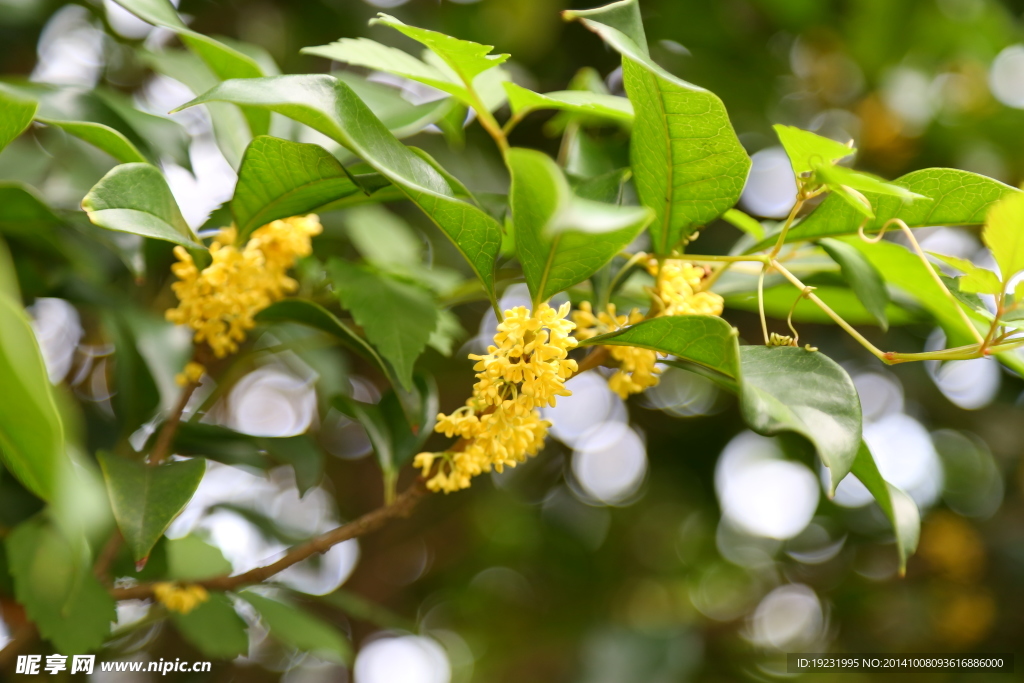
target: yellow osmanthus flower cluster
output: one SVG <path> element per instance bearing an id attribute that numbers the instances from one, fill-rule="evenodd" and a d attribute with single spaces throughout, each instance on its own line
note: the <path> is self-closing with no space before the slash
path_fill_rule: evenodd
<path id="1" fill-rule="evenodd" d="M 165 606 L 168 610 L 182 614 L 187 614 L 209 599 L 209 595 L 206 589 L 201 586 L 194 584 L 182 586 L 171 582 L 154 583 L 153 589 L 156 599 Z"/>
<path id="2" fill-rule="evenodd" d="M 725 302 L 720 295 L 702 289 L 705 270 L 681 259 L 665 259 L 660 263 L 652 257 L 647 264 L 648 272 L 656 278 L 656 285 L 652 292 L 657 299 L 653 317 L 689 315 L 721 315 Z M 623 399 L 657 385 L 661 369 L 656 364 L 659 354 L 653 350 L 624 346 L 608 346 L 609 355 L 619 364 L 619 369 L 608 379 L 609 387 Z M 635 308 L 626 315 L 618 315 L 614 304 L 609 304 L 606 310 L 595 314 L 589 302 L 583 302 L 572 316 L 578 327 L 577 336 L 584 339 L 611 332 L 642 321 L 646 317 Z"/>
<path id="3" fill-rule="evenodd" d="M 200 380 L 205 372 L 205 367 L 201 364 L 194 361 L 190 361 L 186 365 L 182 373 L 178 373 L 175 377 L 175 381 L 179 386 L 184 387 L 190 384 L 198 384 Z"/>
<path id="4" fill-rule="evenodd" d="M 211 264 L 200 271 L 189 252 L 179 245 L 174 252 L 179 261 L 171 269 L 179 280 L 171 286 L 181 303 L 165 313 L 169 321 L 190 326 L 195 330 L 194 341 L 207 343 L 219 358 L 236 351 L 247 333 L 255 324 L 253 317 L 261 310 L 297 289 L 297 282 L 285 274 L 297 258 L 311 254 L 310 239 L 322 231 L 318 217 L 312 214 L 274 221 L 254 231 L 244 248 L 235 247 L 236 231 L 233 227 L 222 230 L 210 246 Z"/>
<path id="5" fill-rule="evenodd" d="M 538 408 L 555 405 L 557 397 L 571 395 L 564 382 L 577 370 L 577 363 L 568 357 L 568 352 L 578 344 L 571 334 L 576 325 L 566 318 L 570 307 L 567 303 L 557 310 L 542 303 L 534 313 L 522 306 L 507 310 L 494 338 L 494 342 L 483 355 L 470 354 L 470 359 L 475 360 L 476 382 L 472 395 L 463 406 L 449 415 L 440 414 L 434 431 L 461 439 L 451 450 L 441 453 L 419 453 L 413 463 L 427 476 L 434 471 L 426 486 L 434 491 L 452 492 L 469 487 L 471 478 L 493 469 L 499 472 L 506 466 L 513 467 L 540 451 L 551 423 L 541 418 Z"/>

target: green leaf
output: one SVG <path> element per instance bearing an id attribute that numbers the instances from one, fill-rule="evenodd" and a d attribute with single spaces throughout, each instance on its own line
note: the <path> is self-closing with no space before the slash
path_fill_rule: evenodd
<path id="1" fill-rule="evenodd" d="M 905 573 L 907 558 L 915 552 L 918 543 L 920 531 L 920 515 L 917 505 L 910 496 L 883 479 L 867 444 L 862 441 L 858 449 L 851 472 L 868 490 L 876 500 L 893 527 L 896 541 L 901 576 Z"/>
<path id="2" fill-rule="evenodd" d="M 897 185 L 883 181 L 870 175 L 839 166 L 819 165 L 815 167 L 814 176 L 816 180 L 826 185 L 828 189 L 868 219 L 874 218 L 871 202 L 861 192 L 868 192 L 875 194 L 897 197 L 905 201 L 911 201 L 928 198 L 909 191 Z"/>
<path id="3" fill-rule="evenodd" d="M 301 299 L 286 299 L 276 302 L 256 315 L 256 320 L 262 322 L 294 322 L 309 326 L 327 333 L 337 338 L 343 345 L 361 355 L 375 364 L 390 380 L 391 370 L 373 347 L 362 337 L 357 334 L 330 312 L 316 303 Z"/>
<path id="4" fill-rule="evenodd" d="M 44 500 L 50 500 L 55 491 L 57 473 L 60 462 L 65 456 L 64 432 L 61 418 L 56 405 L 45 365 L 27 316 L 23 309 L 6 294 L 0 293 L 0 455 L 5 466 L 26 488 Z"/>
<path id="5" fill-rule="evenodd" d="M 179 581 L 199 581 L 232 572 L 232 565 L 224 557 L 220 549 L 192 534 L 182 538 L 166 540 L 164 549 L 167 563 L 167 578 Z"/>
<path id="6" fill-rule="evenodd" d="M 265 438 L 260 440 L 261 444 L 275 460 L 292 466 L 295 476 L 297 489 L 302 497 L 308 490 L 320 484 L 323 479 L 324 469 L 324 458 L 321 450 L 309 435 L 301 434 L 290 437 Z"/>
<path id="7" fill-rule="evenodd" d="M 626 207 L 595 202 L 574 196 L 565 177 L 554 161 L 544 153 L 514 147 L 505 154 L 512 175 L 511 202 L 516 239 L 516 249 L 535 305 L 547 300 L 553 295 L 585 280 L 610 261 L 628 245 L 651 220 L 652 211 L 639 207 Z"/>
<path id="8" fill-rule="evenodd" d="M 993 205 L 988 211 L 981 238 L 991 251 L 999 267 L 1003 281 L 1007 282 L 1017 273 L 1024 269 L 1024 194 L 1014 193 Z"/>
<path id="9" fill-rule="evenodd" d="M 37 626 L 41 635 L 52 643 L 62 655 L 81 654 L 99 649 L 110 631 L 110 623 L 116 619 L 115 602 L 93 574 L 88 551 L 77 549 L 54 527 L 38 516 L 18 526 L 7 536 L 6 543 L 9 570 L 14 580 L 15 598 L 25 609 L 29 619 Z"/>
<path id="10" fill-rule="evenodd" d="M 713 93 L 673 76 L 650 59 L 640 19 L 638 0 L 624 0 L 595 10 L 564 12 L 566 18 L 577 19 L 622 55 L 624 85 L 635 110 L 630 156 L 637 191 L 642 203 L 654 209 L 657 218 L 650 228 L 654 252 L 660 255 L 669 253 L 684 239 L 734 206 L 742 191 L 751 162 L 735 134 L 722 101 Z"/>
<path id="11" fill-rule="evenodd" d="M 394 443 L 390 429 L 378 404 L 362 402 L 347 396 L 339 395 L 333 399 L 332 404 L 338 411 L 360 423 L 366 432 L 381 468 L 385 472 L 393 472 L 397 471 Z"/>
<path id="12" fill-rule="evenodd" d="M 420 132 L 429 125 L 438 123 L 460 105 L 453 98 L 445 98 L 420 104 L 414 104 L 404 98 L 398 88 L 369 80 L 365 77 L 352 72 L 334 72 L 333 76 L 350 86 L 357 95 L 398 139 L 402 139 Z"/>
<path id="13" fill-rule="evenodd" d="M 946 264 L 964 273 L 964 277 L 958 278 L 958 288 L 961 293 L 982 293 L 996 295 L 1002 294 L 1003 286 L 998 276 L 994 272 L 977 266 L 968 260 L 931 252 L 927 253 Z"/>
<path id="14" fill-rule="evenodd" d="M 807 438 L 813 445 L 830 474 L 830 490 L 833 494 L 837 485 L 851 470 L 861 442 L 862 420 L 860 401 L 852 380 L 840 366 L 822 353 L 791 347 L 742 346 L 740 350 L 742 377 L 740 388 L 740 406 L 744 420 L 751 429 L 765 435 L 774 435 L 784 432 L 795 432 Z"/>
<path id="15" fill-rule="evenodd" d="M 302 652 L 311 654 L 319 658 L 341 664 L 350 664 L 352 659 L 352 650 L 348 641 L 337 628 L 297 607 L 279 600 L 267 598 L 250 590 L 246 590 L 238 594 L 256 609 L 272 636 L 279 641 Z"/>
<path id="16" fill-rule="evenodd" d="M 436 306 L 428 293 L 420 288 L 374 272 L 366 268 L 338 259 L 332 259 L 328 266 L 336 292 L 343 306 L 352 313 L 354 319 L 363 329 L 367 337 L 391 365 L 400 384 L 408 389 L 413 386 L 412 375 L 415 361 L 422 353 L 437 323 Z"/>
<path id="17" fill-rule="evenodd" d="M 198 458 L 153 466 L 101 452 L 97 456 L 104 474 L 114 515 L 126 543 L 137 562 L 147 558 L 152 548 L 195 493 L 205 472 L 205 460 Z"/>
<path id="18" fill-rule="evenodd" d="M 438 68 L 430 65 L 400 49 L 387 46 L 368 38 L 344 38 L 327 45 L 302 48 L 301 53 L 323 57 L 331 60 L 362 67 L 376 71 L 383 71 L 419 82 L 457 97 L 462 101 L 468 101 L 469 97 L 464 86 L 456 82 Z"/>
<path id="19" fill-rule="evenodd" d="M 775 287 L 767 287 L 764 291 L 764 308 L 767 316 L 785 321 L 793 309 L 793 322 L 799 322 L 830 325 L 835 323 L 820 307 L 799 294 L 799 290 L 786 283 Z M 834 311 L 852 325 L 878 325 L 878 319 L 866 309 L 855 293 L 846 287 L 816 284 L 814 293 Z M 923 322 L 926 318 L 916 312 L 891 303 L 885 309 L 886 318 L 891 326 L 897 326 Z M 724 295 L 726 308 L 755 312 L 759 309 L 756 291 Z M 797 302 L 794 311 L 793 302 Z"/>
<path id="20" fill-rule="evenodd" d="M 990 206 L 1004 196 L 1020 192 L 1014 188 L 987 177 L 955 169 L 934 168 L 915 171 L 890 182 L 933 201 L 906 202 L 898 197 L 865 193 L 871 204 L 875 218 L 866 222 L 865 229 L 869 234 L 878 231 L 884 223 L 893 218 L 902 219 L 910 228 L 949 225 L 974 225 L 983 223 Z M 824 237 L 854 234 L 864 220 L 863 216 L 840 197 L 829 196 L 812 213 L 789 232 L 786 242 L 817 239 Z M 756 251 L 774 243 L 775 238 L 769 238 L 749 250 Z"/>
<path id="21" fill-rule="evenodd" d="M 231 203 L 231 209 L 238 231 L 238 243 L 243 243 L 254 230 L 272 221 L 306 213 L 336 200 L 362 191 L 350 178 L 339 161 L 318 145 L 293 142 L 267 136 L 258 136 L 250 143 L 242 159 L 237 185 Z"/>
<path id="22" fill-rule="evenodd" d="M 37 103 L 30 99 L 20 97 L 4 89 L 0 89 L 0 150 L 4 149 L 9 143 L 23 133 L 31 123 L 36 112 Z"/>
<path id="23" fill-rule="evenodd" d="M 268 108 L 310 126 L 342 144 L 395 184 L 441 228 L 466 258 L 482 282 L 490 298 L 494 301 L 494 263 L 500 248 L 502 230 L 498 223 L 479 208 L 457 198 L 449 183 L 426 161 L 397 140 L 347 85 L 329 76 L 309 75 L 226 81 L 182 108 L 211 101 L 227 101 Z"/>
<path id="24" fill-rule="evenodd" d="M 734 208 L 728 210 L 722 215 L 722 219 L 726 221 L 738 229 L 758 240 L 763 239 L 765 234 L 764 227 L 759 221 L 743 212 Z"/>
<path id="25" fill-rule="evenodd" d="M 148 23 L 173 31 L 190 50 L 200 57 L 217 77 L 222 80 L 237 78 L 257 78 L 265 75 L 264 70 L 252 57 L 222 42 L 188 29 L 179 17 L 173 5 L 167 0 L 115 0 L 123 7 Z M 253 136 L 264 135 L 269 131 L 270 118 L 267 112 L 242 107 Z"/>
<path id="26" fill-rule="evenodd" d="M 888 321 L 885 310 L 891 301 L 883 279 L 877 269 L 857 250 L 845 243 L 834 239 L 823 239 L 818 243 L 840 267 L 844 278 L 867 310 L 874 318 L 883 330 L 888 330 Z"/>
<path id="27" fill-rule="evenodd" d="M 107 153 L 121 163 L 148 163 L 148 160 L 128 138 L 121 132 L 104 124 L 85 121 L 67 121 L 37 117 L 38 121 L 45 124 L 55 126 Z"/>
<path id="28" fill-rule="evenodd" d="M 836 141 L 796 127 L 777 124 L 773 127 L 791 163 L 794 173 L 798 179 L 811 172 L 821 165 L 831 166 L 840 160 L 855 153 L 857 149 Z"/>
<path id="29" fill-rule="evenodd" d="M 718 316 L 673 316 L 650 319 L 620 330 L 580 341 L 579 346 L 630 346 L 654 350 L 715 371 L 734 381 L 740 378 L 740 369 L 736 330 Z"/>
<path id="30" fill-rule="evenodd" d="M 134 163 L 117 166 L 107 173 L 90 191 L 82 201 L 82 206 L 93 223 L 107 229 L 131 233 L 193 247 L 204 248 L 183 217 L 166 181 L 158 169 L 148 163 Z"/>
<path id="31" fill-rule="evenodd" d="M 228 597 L 221 593 L 210 593 L 209 599 L 187 614 L 171 613 L 171 619 L 183 637 L 205 655 L 213 659 L 230 659 L 248 652 L 249 643 L 246 624 L 235 611 Z"/>
<path id="32" fill-rule="evenodd" d="M 46 203 L 38 192 L 32 187 L 16 181 L 0 182 L 0 232 L 39 242 L 51 242 L 51 232 L 63 222 Z"/>
<path id="33" fill-rule="evenodd" d="M 533 112 L 544 110 L 556 110 L 600 118 L 607 119 L 628 127 L 632 126 L 634 115 L 633 105 L 628 98 L 580 90 L 569 90 L 539 94 L 510 82 L 505 82 L 504 86 L 513 115 L 516 119 L 521 119 Z"/>

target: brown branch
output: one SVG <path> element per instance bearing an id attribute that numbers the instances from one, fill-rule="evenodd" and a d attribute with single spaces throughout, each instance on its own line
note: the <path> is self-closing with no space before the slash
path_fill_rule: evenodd
<path id="1" fill-rule="evenodd" d="M 111 566 L 115 560 L 123 542 L 123 537 L 120 532 L 116 527 L 102 549 L 94 565 L 94 576 L 104 584 L 110 581 L 109 575 Z"/>
<path id="2" fill-rule="evenodd" d="M 25 622 L 13 631 L 11 639 L 7 644 L 0 652 L 0 670 L 6 669 L 10 668 L 18 654 L 36 640 L 38 636 L 38 631 L 34 623 L 29 622 Z"/>
<path id="3" fill-rule="evenodd" d="M 339 543 L 376 531 L 391 519 L 408 516 L 427 490 L 422 480 L 418 480 L 397 497 L 393 504 L 369 512 L 353 521 L 329 531 L 311 540 L 291 548 L 282 558 L 270 564 L 253 569 L 238 575 L 224 575 L 194 582 L 207 589 L 221 591 L 232 590 L 246 585 L 259 583 L 292 566 L 316 554 L 323 553 Z M 153 595 L 153 583 L 143 583 L 130 587 L 110 589 L 110 594 L 117 600 L 149 598 Z"/>
<path id="4" fill-rule="evenodd" d="M 178 401 L 171 414 L 162 426 L 148 460 L 149 464 L 155 466 L 160 464 L 169 456 L 175 435 L 182 419 L 182 415 L 191 397 L 198 385 L 197 383 L 189 382 L 183 389 Z"/>
<path id="5" fill-rule="evenodd" d="M 572 376 L 574 376 L 595 368 L 603 364 L 609 354 L 609 350 L 607 346 L 598 346 L 579 362 L 577 370 Z"/>

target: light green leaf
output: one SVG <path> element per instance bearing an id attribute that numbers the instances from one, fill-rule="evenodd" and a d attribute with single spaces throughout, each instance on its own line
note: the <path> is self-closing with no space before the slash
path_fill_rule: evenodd
<path id="1" fill-rule="evenodd" d="M 0 293 L 0 455 L 6 468 L 30 491 L 48 502 L 54 494 L 58 469 L 65 456 L 64 432 L 45 365 L 27 316 L 21 306 L 4 293 Z"/>
<path id="2" fill-rule="evenodd" d="M 439 309 L 437 326 L 428 341 L 428 345 L 446 357 L 450 357 L 455 349 L 455 342 L 465 337 L 466 333 L 457 316 L 448 309 Z"/>
<path id="3" fill-rule="evenodd" d="M 300 53 L 318 56 L 340 62 L 375 70 L 390 73 L 422 83 L 464 100 L 469 98 L 463 85 L 450 79 L 445 73 L 400 49 L 387 46 L 368 38 L 344 38 L 327 45 L 303 48 Z"/>
<path id="4" fill-rule="evenodd" d="M 351 645 L 338 629 L 324 621 L 291 604 L 262 596 L 249 589 L 238 594 L 256 609 L 273 638 L 302 652 L 311 654 L 321 659 L 343 664 L 350 664 L 352 659 Z"/>
<path id="5" fill-rule="evenodd" d="M 813 177 L 819 182 L 825 184 L 827 188 L 868 219 L 874 218 L 871 202 L 861 192 L 898 197 L 905 201 L 929 198 L 911 192 L 897 185 L 883 181 L 870 175 L 839 166 L 816 165 Z"/>
<path id="6" fill-rule="evenodd" d="M 105 478 L 114 515 L 125 541 L 137 562 L 145 560 L 155 544 L 192 497 L 199 485 L 205 471 L 205 460 L 198 458 L 153 466 L 101 452 L 98 457 Z"/>
<path id="7" fill-rule="evenodd" d="M 510 82 L 505 82 L 504 86 L 514 117 L 520 119 L 535 111 L 546 110 L 555 110 L 607 119 L 628 127 L 632 125 L 634 117 L 633 106 L 628 98 L 580 90 L 569 90 L 539 94 Z"/>
<path id="8" fill-rule="evenodd" d="M 720 373 L 730 380 L 737 381 L 740 376 L 739 356 L 736 330 L 718 316 L 673 316 L 650 319 L 620 330 L 581 341 L 579 346 L 630 346 L 649 349 L 673 356 L 682 361 L 702 366 Z"/>
<path id="9" fill-rule="evenodd" d="M 812 443 L 824 465 L 829 469 L 831 493 L 850 471 L 861 443 L 862 419 L 859 397 L 851 379 L 839 365 L 823 354 L 793 347 L 742 346 L 740 350 L 742 377 L 740 388 L 740 407 L 744 420 L 751 429 L 767 436 L 789 431 L 802 435 Z"/>
<path id="10" fill-rule="evenodd" d="M 395 375 L 402 386 L 411 389 L 413 368 L 416 360 L 422 353 L 437 323 L 436 306 L 428 293 L 420 288 L 374 272 L 366 268 L 338 259 L 332 259 L 328 266 L 336 292 L 343 306 L 352 313 L 354 319 L 364 330 L 368 338 L 395 370 Z"/>
<path id="11" fill-rule="evenodd" d="M 370 81 L 366 77 L 350 72 L 334 72 L 333 76 L 349 85 L 356 94 L 398 139 L 402 139 L 420 132 L 429 125 L 437 123 L 459 105 L 454 99 L 446 98 L 420 104 L 413 104 L 402 96 L 401 90 L 392 86 Z"/>
<path id="12" fill-rule="evenodd" d="M 899 559 L 900 575 L 905 574 L 907 558 L 913 554 L 917 547 L 920 531 L 920 513 L 916 504 L 910 496 L 883 479 L 867 444 L 862 441 L 853 464 L 852 473 L 865 486 L 875 499 L 893 527 Z"/>
<path id="13" fill-rule="evenodd" d="M 840 267 L 844 278 L 866 309 L 875 319 L 880 328 L 888 330 L 888 321 L 885 310 L 891 301 L 883 279 L 879 272 L 860 252 L 843 242 L 833 239 L 823 239 L 818 243 Z"/>
<path id="14" fill-rule="evenodd" d="M 307 213 L 336 200 L 362 192 L 361 188 L 351 180 L 339 161 L 318 145 L 293 142 L 267 136 L 259 136 L 254 139 L 247 148 L 240 167 L 238 180 L 231 203 L 231 209 L 238 232 L 238 243 L 244 243 L 252 231 L 275 220 Z"/>
<path id="15" fill-rule="evenodd" d="M 228 597 L 221 593 L 211 593 L 208 600 L 202 603 L 188 614 L 172 613 L 170 618 L 181 635 L 201 652 L 212 659 L 231 659 L 248 652 L 249 643 L 246 624 L 235 611 Z"/>
<path id="16" fill-rule="evenodd" d="M 977 266 L 968 260 L 931 252 L 927 253 L 946 264 L 964 273 L 964 277 L 958 278 L 958 288 L 960 292 L 977 294 L 981 293 L 997 295 L 1002 293 L 1003 287 L 998 276 L 994 272 Z"/>
<path id="17" fill-rule="evenodd" d="M 178 15 L 173 5 L 167 0 L 115 0 L 123 7 L 148 23 L 173 31 L 189 49 L 201 58 L 215 75 L 221 80 L 236 78 L 257 78 L 266 75 L 263 68 L 250 56 L 226 44 L 187 28 Z M 253 136 L 268 134 L 270 121 L 269 112 L 242 108 Z"/>
<path id="18" fill-rule="evenodd" d="M 835 322 L 817 305 L 799 294 L 799 290 L 787 283 L 774 287 L 767 287 L 764 291 L 764 308 L 767 316 L 785 321 L 793 309 L 793 322 L 831 325 Z M 861 301 L 853 291 L 845 287 L 825 285 L 815 285 L 815 295 L 850 324 L 857 325 L 878 325 L 878 319 L 866 309 Z M 885 309 L 886 318 L 891 326 L 897 326 L 923 322 L 927 318 L 917 313 L 891 303 Z M 755 312 L 759 310 L 756 291 L 724 295 L 726 308 Z M 793 305 L 799 298 L 794 311 Z"/>
<path id="19" fill-rule="evenodd" d="M 773 126 L 789 159 L 796 177 L 800 178 L 821 166 L 831 166 L 840 160 L 855 153 L 857 149 L 836 141 L 796 127 L 777 124 Z"/>
<path id="20" fill-rule="evenodd" d="M 110 632 L 110 625 L 116 618 L 115 602 L 93 574 L 90 557 L 84 546 L 75 547 L 53 526 L 38 516 L 19 525 L 5 538 L 9 570 L 14 582 L 15 597 L 44 638 L 52 642 L 60 653 L 68 656 L 97 650 Z"/>
<path id="21" fill-rule="evenodd" d="M 1003 281 L 1007 282 L 1017 273 L 1024 269 L 1024 194 L 1014 193 L 989 208 L 981 238 L 991 251 L 999 267 Z"/>
<path id="22" fill-rule="evenodd" d="M 0 150 L 4 149 L 9 143 L 20 135 L 31 124 L 37 108 L 37 103 L 30 99 L 20 97 L 5 89 L 0 88 Z"/>
<path id="23" fill-rule="evenodd" d="M 870 234 L 879 230 L 884 223 L 893 218 L 901 218 L 910 228 L 947 225 L 975 225 L 983 223 L 990 206 L 1005 195 L 1020 193 L 1016 189 L 987 177 L 955 169 L 936 168 L 912 172 L 895 180 L 891 183 L 932 200 L 907 202 L 897 197 L 865 193 L 872 206 L 875 218 L 866 222 L 865 230 Z M 864 221 L 863 216 L 839 197 L 829 196 L 813 212 L 790 231 L 786 241 L 790 242 L 853 234 Z M 772 245 L 776 238 L 769 238 L 749 250 L 756 251 Z"/>
<path id="24" fill-rule="evenodd" d="M 754 238 L 758 240 L 763 239 L 765 234 L 764 227 L 759 221 L 743 212 L 734 208 L 728 210 L 722 215 L 722 219 Z"/>
<path id="25" fill-rule="evenodd" d="M 394 213 L 378 206 L 368 205 L 354 208 L 345 214 L 346 233 L 363 258 L 377 266 L 405 266 L 409 267 L 421 264 L 423 260 L 423 241 L 405 221 Z"/>
<path id="26" fill-rule="evenodd" d="M 158 169 L 150 164 L 135 163 L 119 165 L 112 169 L 94 186 L 82 201 L 82 206 L 93 223 L 103 228 L 131 233 L 193 247 L 204 248 L 183 217 L 166 181 Z"/>
<path id="27" fill-rule="evenodd" d="M 68 133 L 90 144 L 107 153 L 121 163 L 148 163 L 148 160 L 138 149 L 123 133 L 103 124 L 84 121 L 66 121 L 44 118 L 36 118 L 42 123 L 58 127 Z"/>
<path id="28" fill-rule="evenodd" d="M 329 311 L 313 302 L 301 299 L 286 299 L 276 302 L 256 315 L 256 320 L 262 322 L 295 322 L 315 328 L 334 336 L 344 345 L 374 363 L 390 379 L 391 373 L 387 365 L 373 347 L 362 337 L 357 334 Z"/>
<path id="29" fill-rule="evenodd" d="M 684 239 L 734 206 L 742 191 L 751 162 L 735 134 L 723 104 L 713 93 L 675 77 L 653 62 L 648 54 L 636 0 L 624 0 L 595 10 L 564 12 L 567 18 L 578 19 L 622 55 L 624 85 L 635 110 L 630 156 L 637 191 L 642 203 L 654 209 L 657 217 L 650 227 L 654 253 L 667 254 Z"/>
<path id="30" fill-rule="evenodd" d="M 639 207 L 626 207 L 595 202 L 574 196 L 561 170 L 551 158 L 540 152 L 515 147 L 507 152 L 506 157 L 512 177 L 511 198 L 512 213 L 515 226 L 516 250 L 535 304 L 546 301 L 553 295 L 585 280 L 610 261 L 628 245 L 651 220 L 652 211 Z"/>
<path id="31" fill-rule="evenodd" d="M 329 76 L 312 75 L 226 81 L 183 107 L 191 106 L 209 101 L 228 101 L 267 108 L 304 123 L 338 141 L 394 183 L 444 231 L 466 258 L 483 283 L 489 296 L 494 299 L 494 263 L 501 244 L 501 228 L 495 220 L 477 207 L 457 198 L 449 183 L 424 159 L 400 143 L 373 114 L 347 85 Z"/>
<path id="32" fill-rule="evenodd" d="M 167 562 L 167 578 L 180 581 L 198 581 L 233 572 L 231 563 L 225 559 L 221 550 L 195 535 L 191 534 L 182 538 L 165 540 L 165 547 Z"/>

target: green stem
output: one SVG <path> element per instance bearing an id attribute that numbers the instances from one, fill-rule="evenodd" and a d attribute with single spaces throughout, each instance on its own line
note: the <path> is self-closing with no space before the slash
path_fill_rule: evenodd
<path id="1" fill-rule="evenodd" d="M 771 261 L 771 257 L 764 255 L 702 255 L 682 254 L 677 256 L 691 262 L 723 262 L 727 263 L 746 262 L 756 262 L 766 264 Z M 677 257 L 673 255 L 673 258 Z"/>
<path id="2" fill-rule="evenodd" d="M 800 193 L 780 232 L 775 245 L 769 255 L 770 260 L 775 258 L 781 250 L 790 229 L 798 213 L 804 204 L 805 200 Z"/>

